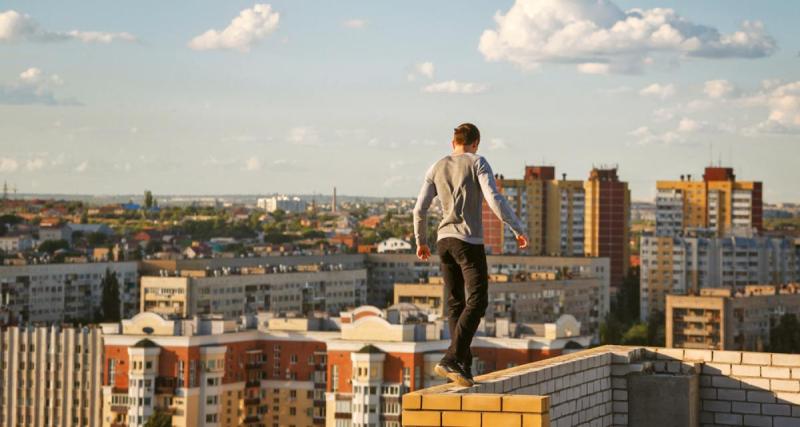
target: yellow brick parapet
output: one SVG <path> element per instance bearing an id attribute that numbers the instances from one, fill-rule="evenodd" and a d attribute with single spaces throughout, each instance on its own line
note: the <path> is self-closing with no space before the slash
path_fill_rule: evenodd
<path id="1" fill-rule="evenodd" d="M 478 427 L 482 426 L 501 427 L 549 427 L 550 423 L 549 414 L 550 398 L 546 396 L 522 395 L 436 393 L 424 393 L 414 392 L 403 395 L 403 409 L 402 418 L 404 426 L 414 427 L 437 426 L 460 427 Z"/>

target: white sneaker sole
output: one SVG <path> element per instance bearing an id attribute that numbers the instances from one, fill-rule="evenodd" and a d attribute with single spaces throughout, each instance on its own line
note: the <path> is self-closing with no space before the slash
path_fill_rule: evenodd
<path id="1" fill-rule="evenodd" d="M 435 373 L 440 376 L 448 379 L 463 387 L 470 387 L 474 385 L 474 383 L 460 374 L 456 372 L 447 372 L 444 368 L 437 364 L 434 369 Z"/>

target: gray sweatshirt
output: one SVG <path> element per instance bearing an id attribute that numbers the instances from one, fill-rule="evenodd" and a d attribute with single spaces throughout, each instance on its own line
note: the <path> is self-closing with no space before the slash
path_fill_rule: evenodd
<path id="1" fill-rule="evenodd" d="M 443 218 L 438 227 L 437 241 L 450 236 L 472 244 L 483 244 L 482 217 L 482 200 L 485 199 L 492 212 L 511 228 L 516 237 L 524 233 L 524 228 L 503 195 L 498 192 L 492 170 L 485 158 L 477 154 L 466 153 L 448 155 L 432 165 L 427 172 L 413 212 L 414 220 L 414 230 L 417 246 L 427 243 L 427 212 L 434 198 L 438 196 L 442 207 Z"/>

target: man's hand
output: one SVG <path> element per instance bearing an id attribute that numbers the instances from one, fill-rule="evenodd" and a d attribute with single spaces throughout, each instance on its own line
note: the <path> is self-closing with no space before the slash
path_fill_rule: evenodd
<path id="1" fill-rule="evenodd" d="M 526 236 L 521 234 L 516 237 L 516 238 L 519 248 L 519 249 L 523 249 L 527 247 L 528 247 L 528 240 Z"/>
<path id="2" fill-rule="evenodd" d="M 427 261 L 430 257 L 431 253 L 429 246 L 425 244 L 424 244 L 417 246 L 417 251 L 416 253 L 418 258 L 423 261 Z"/>

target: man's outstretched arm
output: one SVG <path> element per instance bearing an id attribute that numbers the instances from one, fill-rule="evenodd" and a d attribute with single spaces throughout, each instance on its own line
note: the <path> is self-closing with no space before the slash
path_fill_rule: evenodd
<path id="1" fill-rule="evenodd" d="M 426 174 L 413 211 L 414 231 L 417 248 L 417 256 L 425 261 L 430 255 L 430 251 L 427 240 L 427 214 L 431 204 L 437 193 L 432 177 L 432 168 Z"/>
<path id="2" fill-rule="evenodd" d="M 477 163 L 477 174 L 480 186 L 485 200 L 492 211 L 501 221 L 509 226 L 520 244 L 520 248 L 527 247 L 527 238 L 525 235 L 525 229 L 523 225 L 508 203 L 505 197 L 498 191 L 492 170 L 485 158 L 481 157 Z"/>

